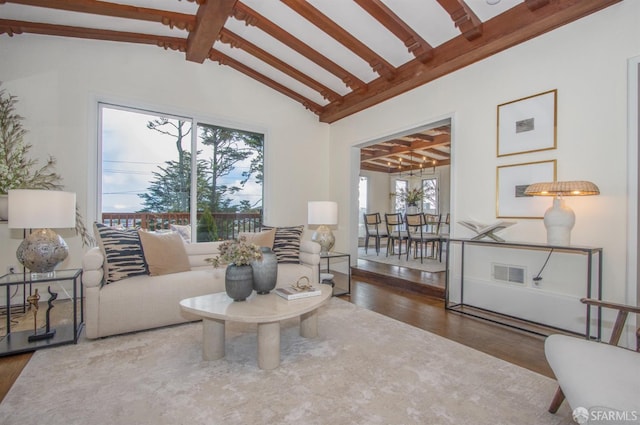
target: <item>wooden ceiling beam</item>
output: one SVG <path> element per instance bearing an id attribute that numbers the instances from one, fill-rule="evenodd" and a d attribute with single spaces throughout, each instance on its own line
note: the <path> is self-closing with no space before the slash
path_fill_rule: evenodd
<path id="1" fill-rule="evenodd" d="M 525 0 L 525 4 L 526 3 L 530 10 L 534 11 L 539 8 L 547 5 L 550 1 L 551 0 Z"/>
<path id="2" fill-rule="evenodd" d="M 323 97 L 331 102 L 338 102 L 342 99 L 341 95 L 296 69 L 245 39 L 230 31 L 224 28 L 221 31 L 218 39 L 222 42 L 236 48 L 240 48 L 250 54 L 280 71 L 313 89 L 320 93 Z"/>
<path id="3" fill-rule="evenodd" d="M 408 146 L 397 146 L 387 149 L 383 149 L 381 145 L 375 145 L 377 150 L 369 150 L 365 153 L 364 149 L 361 149 L 361 159 L 374 159 L 400 155 L 410 155 L 411 152 L 414 152 L 414 156 L 423 156 L 415 151 L 427 151 L 436 147 L 443 146 L 450 146 L 450 136 L 446 135 L 442 135 L 445 136 L 436 141 L 430 142 L 414 141 Z M 438 155 L 446 156 L 447 153 L 438 151 Z M 395 140 L 391 142 L 395 143 Z"/>
<path id="4" fill-rule="evenodd" d="M 298 39 L 243 3 L 238 2 L 235 7 L 233 13 L 233 17 L 238 20 L 243 21 L 248 25 L 254 26 L 266 33 L 316 64 L 337 77 L 348 87 L 354 91 L 365 92 L 367 87 L 365 83 L 354 75 L 339 65 Z"/>
<path id="5" fill-rule="evenodd" d="M 410 53 L 414 55 L 416 59 L 423 63 L 426 63 L 433 58 L 433 47 L 380 0 L 353 0 L 360 6 L 404 43 Z"/>
<path id="6" fill-rule="evenodd" d="M 396 146 L 400 146 L 402 150 L 403 149 L 410 148 L 412 144 L 412 141 L 408 141 L 400 139 L 393 139 L 385 142 L 383 143 L 390 145 L 392 149 L 398 147 Z"/>
<path id="7" fill-rule="evenodd" d="M 323 107 L 292 90 L 275 81 L 264 75 L 259 73 L 243 64 L 217 50 L 212 48 L 208 56 L 210 60 L 218 62 L 221 65 L 226 65 L 246 75 L 251 78 L 256 80 L 277 91 L 299 102 L 306 108 L 319 115 L 323 111 Z"/>
<path id="8" fill-rule="evenodd" d="M 199 6 L 196 16 L 196 25 L 193 31 L 189 33 L 186 60 L 202 64 L 208 56 L 211 49 L 218 37 L 221 30 L 232 12 L 237 0 L 208 0 Z"/>
<path id="9" fill-rule="evenodd" d="M 434 148 L 428 148 L 430 149 L 418 151 L 415 153 L 421 156 L 437 160 L 440 157 L 446 158 L 450 158 L 450 153 L 441 151 Z"/>
<path id="10" fill-rule="evenodd" d="M 332 20 L 306 1 L 300 0 L 280 0 L 285 4 L 313 24 L 350 50 L 355 54 L 365 60 L 373 70 L 375 72 L 388 81 L 394 80 L 396 73 L 395 67 L 341 27 Z"/>
<path id="11" fill-rule="evenodd" d="M 390 157 L 386 159 L 395 160 L 395 164 L 401 164 L 403 168 L 412 169 L 429 168 L 427 167 L 433 166 L 434 162 L 437 164 L 443 161 L 448 161 L 449 158 L 440 159 L 433 157 L 427 157 L 423 160 L 421 155 L 420 158 L 416 158 L 412 159 L 404 157 Z M 385 158 L 381 158 L 378 160 L 385 160 Z M 398 160 L 402 159 L 402 161 Z"/>
<path id="12" fill-rule="evenodd" d="M 173 28 L 175 27 L 184 30 L 191 31 L 195 28 L 196 17 L 192 15 L 168 11 L 125 5 L 103 1 L 89 0 L 67 0 L 63 1 L 57 0 L 2 0 L 0 3 L 4 2 L 69 11 L 121 18 L 140 20 L 152 22 L 158 22 Z"/>
<path id="13" fill-rule="evenodd" d="M 434 59 L 426 65 L 414 60 L 400 67 L 396 79 L 392 82 L 379 78 L 369 83 L 369 91 L 365 94 L 351 93 L 345 96 L 342 105 L 327 104 L 319 118 L 321 122 L 331 123 L 425 84 L 509 48 L 617 3 L 623 0 L 556 0 L 531 12 L 526 3 L 522 3 L 483 24 L 483 36 L 471 41 L 467 40 L 464 36 L 459 36 L 439 46 L 434 49 Z"/>
<path id="14" fill-rule="evenodd" d="M 361 148 L 361 157 L 373 157 L 381 153 L 384 154 L 388 154 L 390 153 L 392 148 L 389 146 L 385 146 L 381 144 L 377 144 L 379 145 L 375 145 Z"/>
<path id="15" fill-rule="evenodd" d="M 360 169 L 369 171 L 386 173 L 391 174 L 395 174 L 400 172 L 405 173 L 411 172 L 415 175 L 419 175 L 421 169 L 424 170 L 428 170 L 434 167 L 450 165 L 450 159 L 445 160 L 436 160 L 435 166 L 433 163 L 423 164 L 422 168 L 418 165 L 408 166 L 403 162 L 402 169 L 397 168 L 399 163 L 395 162 L 389 166 L 387 162 L 382 163 L 378 162 L 370 162 L 364 161 L 360 163 Z"/>
<path id="16" fill-rule="evenodd" d="M 387 167 L 376 164 L 372 164 L 364 162 L 363 161 L 360 165 L 360 170 L 376 172 L 379 172 L 388 173 L 389 171 Z"/>
<path id="17" fill-rule="evenodd" d="M 476 39 L 482 35 L 482 22 L 473 11 L 465 2 L 464 0 L 437 0 L 440 5 L 445 9 L 450 16 L 456 27 L 460 30 L 462 35 L 469 41 Z"/>
<path id="18" fill-rule="evenodd" d="M 406 136 L 404 136 L 404 137 L 431 142 L 435 139 L 435 136 L 425 134 L 417 133 L 419 134 L 414 134 Z"/>
<path id="19" fill-rule="evenodd" d="M 433 136 L 419 133 L 406 136 L 413 139 L 413 145 L 415 149 L 424 149 L 443 145 L 449 143 L 451 137 L 449 133 L 435 135 Z"/>
<path id="20" fill-rule="evenodd" d="M 11 36 L 14 34 L 29 33 L 42 35 L 59 36 L 108 41 L 127 42 L 132 43 L 153 45 L 185 52 L 186 48 L 186 39 L 180 38 L 117 31 L 105 30 L 49 24 L 35 23 L 23 21 L 17 21 L 0 19 L 0 35 L 5 33 Z"/>

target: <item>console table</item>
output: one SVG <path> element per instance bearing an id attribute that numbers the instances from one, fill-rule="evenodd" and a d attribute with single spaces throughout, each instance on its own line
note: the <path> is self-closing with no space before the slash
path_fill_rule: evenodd
<path id="1" fill-rule="evenodd" d="M 0 318 L 5 321 L 6 333 L 0 336 L 0 357 L 50 347 L 77 342 L 84 322 L 83 309 L 83 290 L 81 282 L 82 269 L 56 270 L 51 277 L 35 277 L 30 273 L 20 273 L 6 274 L 0 278 L 0 286 L 5 300 L 4 305 L 0 310 Z M 59 294 L 63 292 L 71 303 L 70 310 L 59 323 L 51 323 L 51 336 L 38 335 L 34 338 L 33 318 L 32 314 L 28 309 L 28 299 L 38 288 L 40 297 L 38 317 L 45 317 L 47 313 L 47 302 L 50 297 L 48 290 L 50 287 Z M 12 316 L 23 315 L 25 323 L 30 323 L 28 330 L 16 330 L 16 325 L 12 321 Z M 68 301 L 60 296 L 56 300 L 56 304 Z"/>
<path id="2" fill-rule="evenodd" d="M 602 289 L 602 278 L 603 248 L 580 246 L 556 246 L 552 245 L 521 242 L 504 242 L 492 240 L 457 239 L 447 239 L 447 246 L 445 300 L 445 309 L 491 321 L 522 330 L 545 336 L 549 334 L 537 330 L 508 323 L 512 318 L 519 322 L 533 325 L 537 329 L 547 329 L 552 332 L 557 331 L 562 331 L 575 334 L 577 332 L 558 328 L 474 306 L 466 302 L 464 289 L 465 283 L 465 248 L 469 245 L 475 245 L 505 249 L 511 249 L 549 252 L 549 256 L 553 252 L 583 255 L 586 257 L 586 276 L 584 297 L 601 299 Z M 460 244 L 460 287 L 459 302 L 451 302 L 450 296 L 451 284 L 451 272 L 450 268 L 451 256 L 451 249 L 453 244 Z M 591 307 L 586 305 L 586 327 L 584 335 L 587 339 L 591 339 Z M 595 338 L 599 341 L 601 337 L 601 324 L 602 314 L 601 309 L 598 306 L 596 316 L 596 333 Z M 594 266 L 597 266 L 597 276 L 594 283 L 593 274 Z M 490 315 L 476 314 L 473 310 L 482 310 Z"/>

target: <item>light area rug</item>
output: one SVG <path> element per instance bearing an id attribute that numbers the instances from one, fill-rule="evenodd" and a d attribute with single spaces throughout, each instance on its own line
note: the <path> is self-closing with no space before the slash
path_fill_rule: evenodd
<path id="1" fill-rule="evenodd" d="M 571 415 L 565 405 L 557 416 L 547 412 L 547 406 L 556 388 L 553 380 L 459 344 L 333 297 L 319 312 L 319 337 L 312 339 L 300 338 L 298 320 L 283 321 L 280 368 L 270 371 L 257 368 L 255 326 L 243 324 L 227 324 L 226 358 L 214 361 L 202 361 L 200 322 L 91 341 L 84 339 L 78 344 L 37 351 L 0 406 L 0 423 L 5 425 L 54 424 L 330 424 L 455 424 L 459 425 L 506 424 L 569 424 Z"/>
<path id="2" fill-rule="evenodd" d="M 361 259 L 392 265 L 430 272 L 440 272 L 445 271 L 446 267 L 444 256 L 442 262 L 433 259 L 423 258 L 423 262 L 421 263 L 420 258 L 414 259 L 410 253 L 408 261 L 405 254 L 402 254 L 399 259 L 397 254 L 386 256 L 386 248 L 382 247 L 380 253 L 376 256 L 375 248 L 371 246 L 368 250 L 368 253 L 365 253 L 364 247 L 358 247 L 358 258 Z"/>

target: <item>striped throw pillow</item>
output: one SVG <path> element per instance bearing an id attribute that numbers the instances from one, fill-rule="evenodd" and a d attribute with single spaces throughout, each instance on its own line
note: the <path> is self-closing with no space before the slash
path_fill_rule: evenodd
<path id="1" fill-rule="evenodd" d="M 301 224 L 300 226 L 280 227 L 262 226 L 262 230 L 268 230 L 275 229 L 275 236 L 273 246 L 273 251 L 276 255 L 278 263 L 299 264 L 300 262 L 299 257 L 301 236 L 305 227 Z"/>
<path id="2" fill-rule="evenodd" d="M 105 283 L 108 284 L 133 276 L 148 274 L 147 266 L 145 261 L 139 236 L 135 229 L 129 230 L 122 230 L 107 226 L 100 223 L 94 223 L 94 232 L 105 259 Z"/>

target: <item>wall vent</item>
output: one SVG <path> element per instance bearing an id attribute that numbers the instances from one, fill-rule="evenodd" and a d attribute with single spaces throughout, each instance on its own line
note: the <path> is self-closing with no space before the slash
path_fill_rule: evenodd
<path id="1" fill-rule="evenodd" d="M 521 284 L 525 284 L 525 268 L 518 266 L 513 266 L 497 264 L 492 264 L 493 271 L 492 275 L 495 280 L 504 282 Z"/>

